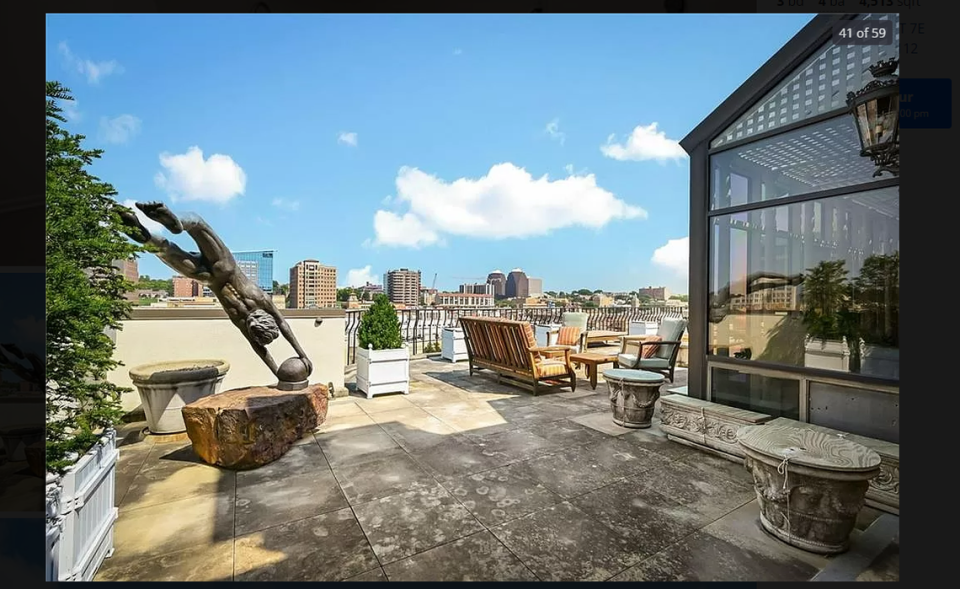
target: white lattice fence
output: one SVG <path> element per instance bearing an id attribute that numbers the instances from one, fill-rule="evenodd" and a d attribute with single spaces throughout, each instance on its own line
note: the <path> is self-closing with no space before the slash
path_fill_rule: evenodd
<path id="1" fill-rule="evenodd" d="M 118 513 L 115 503 L 116 464 L 119 456 L 115 431 L 109 429 L 96 445 L 92 448 L 57 481 L 48 485 L 47 498 L 47 581 L 91 581 L 105 558 L 113 553 L 113 529 Z"/>

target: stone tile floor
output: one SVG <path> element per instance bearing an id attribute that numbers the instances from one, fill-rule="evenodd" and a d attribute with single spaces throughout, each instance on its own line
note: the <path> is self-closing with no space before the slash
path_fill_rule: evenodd
<path id="1" fill-rule="evenodd" d="M 577 391 L 543 393 L 538 397 L 485 376 L 468 376 L 466 365 L 425 358 L 411 362 L 411 394 L 378 396 L 370 400 L 356 394 L 331 401 L 326 423 L 274 463 L 250 472 L 231 472 L 200 463 L 187 442 L 147 443 L 134 434 L 121 450 L 116 493 L 120 514 L 115 530 L 115 554 L 101 566 L 97 581 L 462 581 L 466 580 L 761 581 L 809 580 L 830 560 L 794 549 L 765 534 L 757 524 L 758 509 L 749 474 L 739 465 L 668 441 L 657 429 L 629 430 L 613 425 L 603 382 L 593 391 L 582 374 Z M 880 514 L 865 507 L 860 530 Z M 680 371 L 675 386 L 685 385 L 685 372 Z M 143 423 L 128 428 L 136 434 Z"/>

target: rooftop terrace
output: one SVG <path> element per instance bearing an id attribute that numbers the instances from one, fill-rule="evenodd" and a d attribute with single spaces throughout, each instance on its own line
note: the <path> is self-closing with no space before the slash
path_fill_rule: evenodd
<path id="1" fill-rule="evenodd" d="M 115 528 L 115 553 L 102 564 L 97 580 L 134 581 L 317 581 L 562 580 L 667 581 L 678 580 L 775 581 L 808 580 L 824 570 L 844 570 L 842 559 L 855 560 L 861 534 L 881 513 L 864 507 L 850 554 L 829 558 L 809 554 L 772 538 L 759 528 L 756 496 L 749 473 L 740 465 L 667 440 L 659 430 L 656 415 L 651 430 L 628 430 L 612 424 L 605 384 L 593 391 L 582 375 L 576 392 L 543 393 L 536 397 L 481 375 L 468 376 L 466 365 L 430 358 L 411 361 L 411 394 L 378 396 L 369 400 L 357 394 L 331 400 L 326 423 L 276 462 L 249 472 L 233 472 L 200 463 L 187 441 L 158 444 L 141 440 L 142 422 L 125 428 L 115 492 L 121 514 Z M 898 546 L 896 542 L 869 566 L 869 560 L 848 576 L 868 580 L 898 580 Z M 663 391 L 686 384 L 684 370 Z"/>

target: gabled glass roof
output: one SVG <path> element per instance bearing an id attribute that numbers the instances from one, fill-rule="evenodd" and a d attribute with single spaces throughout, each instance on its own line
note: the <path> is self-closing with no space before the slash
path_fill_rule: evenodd
<path id="1" fill-rule="evenodd" d="M 845 106 L 847 92 L 857 90 L 872 79 L 868 68 L 879 61 L 894 57 L 899 59 L 900 37 L 899 14 L 866 14 L 857 16 L 857 20 L 889 20 L 894 22 L 894 43 L 887 45 L 859 45 L 841 46 L 829 41 L 800 67 L 786 77 L 779 87 L 757 103 L 722 133 L 711 141 L 711 149 L 725 144 L 840 108 Z"/>

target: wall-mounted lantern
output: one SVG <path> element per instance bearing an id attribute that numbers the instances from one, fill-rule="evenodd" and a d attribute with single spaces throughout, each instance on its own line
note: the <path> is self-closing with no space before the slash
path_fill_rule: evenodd
<path id="1" fill-rule="evenodd" d="M 874 79 L 857 92 L 848 92 L 847 97 L 847 104 L 854 118 L 862 148 L 861 156 L 870 157 L 878 168 L 873 176 L 880 176 L 885 170 L 895 176 L 899 176 L 899 76 L 895 73 L 898 68 L 898 59 L 892 58 L 873 65 L 869 69 Z"/>

